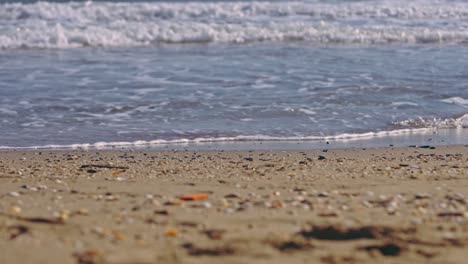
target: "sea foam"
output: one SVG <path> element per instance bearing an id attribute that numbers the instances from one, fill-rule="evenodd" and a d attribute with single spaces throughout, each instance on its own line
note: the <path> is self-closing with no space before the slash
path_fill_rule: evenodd
<path id="1" fill-rule="evenodd" d="M 443 43 L 468 43 L 468 4 L 462 2 L 429 0 L 431 1 L 411 1 L 341 2 L 327 3 L 307 1 L 261 2 L 162 2 L 77 2 L 61 3 L 39 2 L 28 4 L 0 4 L 0 48 L 61 48 L 84 47 L 119 47 L 190 43 L 233 43 L 299 41 L 323 44 Z"/>

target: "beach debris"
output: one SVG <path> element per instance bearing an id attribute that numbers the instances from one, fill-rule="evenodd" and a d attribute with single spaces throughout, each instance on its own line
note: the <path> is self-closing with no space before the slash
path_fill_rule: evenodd
<path id="1" fill-rule="evenodd" d="M 65 220 L 64 218 L 59 216 L 57 217 L 48 218 L 46 217 L 28 217 L 17 215 L 12 214 L 0 213 L 0 215 L 1 215 L 14 219 L 22 221 L 34 223 L 51 224 L 64 224 Z"/>
<path id="2" fill-rule="evenodd" d="M 114 195 L 111 193 L 106 193 L 104 197 L 104 200 L 107 201 L 114 201 L 119 200 L 119 197 Z"/>
<path id="3" fill-rule="evenodd" d="M 231 193 L 232 194 L 228 194 L 224 196 L 224 198 L 229 199 L 236 199 L 240 198 L 237 194 Z"/>
<path id="4" fill-rule="evenodd" d="M 318 216 L 323 217 L 337 217 L 339 216 L 337 212 L 331 211 L 324 211 L 326 212 L 322 212 L 318 213 Z"/>
<path id="5" fill-rule="evenodd" d="M 129 167 L 123 166 L 104 165 L 94 164 L 85 164 L 80 167 L 81 169 L 86 168 L 99 168 L 114 169 L 125 170 L 129 169 Z"/>
<path id="6" fill-rule="evenodd" d="M 103 256 L 101 252 L 91 249 L 93 250 L 88 250 L 81 252 L 74 253 L 73 256 L 76 260 L 78 264 L 93 264 L 102 263 L 103 261 Z"/>
<path id="7" fill-rule="evenodd" d="M 195 228 L 199 227 L 199 223 L 192 221 L 180 221 L 176 223 L 180 226 L 181 226 L 193 228 Z"/>
<path id="8" fill-rule="evenodd" d="M 174 199 L 166 201 L 163 205 L 169 206 L 173 206 L 182 205 L 184 201 L 179 199 Z"/>
<path id="9" fill-rule="evenodd" d="M 74 211 L 69 215 L 82 215 L 84 216 L 89 214 L 89 210 L 86 208 L 81 208 L 78 210 Z"/>
<path id="10" fill-rule="evenodd" d="M 195 194 L 191 194 L 181 195 L 179 198 L 180 200 L 185 201 L 197 201 L 204 200 L 208 199 L 209 195 L 205 193 L 193 193 Z"/>
<path id="11" fill-rule="evenodd" d="M 467 204 L 467 201 L 463 194 L 459 193 L 454 193 L 456 194 L 449 194 L 445 195 L 445 199 L 449 200 L 450 201 L 455 201 L 459 203 L 464 205 Z"/>
<path id="12" fill-rule="evenodd" d="M 16 214 L 22 213 L 20 212 L 22 211 L 21 207 L 14 205 L 15 206 L 11 206 L 10 209 L 11 213 Z"/>
<path id="13" fill-rule="evenodd" d="M 465 217 L 465 213 L 463 212 L 452 212 L 448 211 L 450 212 L 441 212 L 436 215 L 439 217 Z"/>
<path id="14" fill-rule="evenodd" d="M 328 197 L 329 195 L 329 193 L 327 192 L 321 192 L 316 195 L 319 197 Z"/>
<path id="15" fill-rule="evenodd" d="M 413 233 L 416 231 L 413 229 L 403 229 L 401 230 L 394 228 L 382 226 L 367 226 L 352 228 L 345 228 L 338 226 L 314 226 L 310 229 L 300 231 L 299 234 L 306 238 L 310 238 L 322 240 L 344 240 L 367 239 L 377 239 L 383 237 L 389 237 L 396 232 Z"/>
<path id="16" fill-rule="evenodd" d="M 419 193 L 415 194 L 414 198 L 417 199 L 427 199 L 431 198 L 431 195 L 426 193 Z"/>
<path id="17" fill-rule="evenodd" d="M 29 227 L 22 225 L 16 225 L 8 227 L 9 232 L 10 230 L 10 235 L 9 239 L 12 240 L 13 240 L 22 235 L 30 233 L 30 231 Z"/>
<path id="18" fill-rule="evenodd" d="M 125 239 L 125 236 L 118 230 L 112 230 L 111 232 L 113 241 L 121 241 Z"/>
<path id="19" fill-rule="evenodd" d="M 165 231 L 165 235 L 168 237 L 177 237 L 179 233 L 177 229 L 171 228 L 170 228 Z"/>
<path id="20" fill-rule="evenodd" d="M 60 225 L 65 223 L 65 217 L 61 215 L 58 217 L 49 218 L 43 217 L 21 217 L 17 216 L 16 219 L 23 221 L 36 223 L 49 224 L 58 224 Z"/>
<path id="21" fill-rule="evenodd" d="M 125 170 L 113 170 L 112 173 L 113 176 L 116 176 L 125 172 L 127 171 Z"/>
<path id="22" fill-rule="evenodd" d="M 342 257 L 331 255 L 326 255 L 328 256 L 324 256 L 320 257 L 320 261 L 325 264 L 329 264 L 346 263 L 358 263 L 354 257 L 352 256 L 340 256 Z"/>
<path id="23" fill-rule="evenodd" d="M 209 209 L 207 208 L 212 208 L 213 207 L 212 203 L 205 201 L 207 202 L 204 202 L 202 203 L 202 207 L 206 208 Z"/>
<path id="24" fill-rule="evenodd" d="M 59 220 L 63 222 L 64 222 L 69 219 L 70 213 L 68 210 L 62 210 L 62 211 L 54 213 L 54 217 Z"/>
<path id="25" fill-rule="evenodd" d="M 391 242 L 380 245 L 372 245 L 360 247 L 357 249 L 361 250 L 364 250 L 372 254 L 374 254 L 374 252 L 377 252 L 384 256 L 397 256 L 401 254 L 402 252 L 406 250 L 406 248 L 398 244 Z"/>
<path id="26" fill-rule="evenodd" d="M 22 185 L 21 188 L 24 189 L 31 191 L 35 191 L 44 190 L 48 189 L 47 185 L 41 184 L 35 185 L 31 185 L 25 184 L 27 185 Z"/>
<path id="27" fill-rule="evenodd" d="M 280 208 L 284 208 L 285 206 L 285 204 L 280 200 L 274 200 L 270 203 L 265 203 L 266 207 L 276 209 Z"/>
<path id="28" fill-rule="evenodd" d="M 213 240 L 221 240 L 223 236 L 226 231 L 227 230 L 219 229 L 208 229 L 201 232 L 203 233 L 209 238 Z"/>
<path id="29" fill-rule="evenodd" d="M 229 246 L 225 246 L 209 248 L 198 247 L 196 246 L 192 243 L 185 243 L 181 246 L 186 249 L 188 254 L 194 256 L 222 256 L 231 255 L 235 254 L 236 251 L 234 247 Z"/>
<path id="30" fill-rule="evenodd" d="M 416 250 L 416 253 L 426 258 L 432 258 L 438 255 L 440 253 L 436 252 L 429 252 L 421 249 L 417 249 L 419 250 Z"/>
<path id="31" fill-rule="evenodd" d="M 14 197 L 19 197 L 20 195 L 20 193 L 12 191 L 13 192 L 9 192 L 8 195 Z"/>
<path id="32" fill-rule="evenodd" d="M 290 240 L 285 240 L 276 241 L 274 240 L 269 242 L 273 247 L 280 251 L 285 252 L 291 252 L 303 250 L 309 250 L 315 247 L 308 241 Z"/>
<path id="33" fill-rule="evenodd" d="M 169 211 L 167 210 L 156 210 L 155 209 L 154 214 L 163 215 L 167 215 L 165 216 L 169 215 Z"/>

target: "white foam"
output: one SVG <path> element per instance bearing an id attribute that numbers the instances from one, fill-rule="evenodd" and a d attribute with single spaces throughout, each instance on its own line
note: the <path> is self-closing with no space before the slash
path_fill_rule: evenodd
<path id="1" fill-rule="evenodd" d="M 18 115 L 17 111 L 12 110 L 5 108 L 0 108 L 0 115 L 4 114 L 5 115 Z"/>
<path id="2" fill-rule="evenodd" d="M 443 102 L 444 102 L 457 105 L 466 108 L 468 108 L 468 99 L 466 99 L 459 97 L 452 97 L 450 98 L 449 98 L 441 100 Z"/>
<path id="3" fill-rule="evenodd" d="M 391 104 L 395 106 L 420 106 L 416 103 L 407 101 L 402 101 L 400 102 L 392 102 Z"/>
<path id="4" fill-rule="evenodd" d="M 390 137 L 415 134 L 425 134 L 433 132 L 435 128 L 419 128 L 415 129 L 402 129 L 387 131 L 371 132 L 356 134 L 348 133 L 331 136 L 304 136 L 282 137 L 262 135 L 255 135 L 228 137 L 206 137 L 191 139 L 159 140 L 153 140 L 147 141 L 141 140 L 130 142 L 103 142 L 65 145 L 56 145 L 32 146 L 26 147 L 0 146 L 0 150 L 15 149 L 90 149 L 106 149 L 116 147 L 128 147 L 151 146 L 163 145 L 186 144 L 215 143 L 244 142 L 275 142 L 318 141 L 345 141 L 363 140 L 382 137 Z"/>
<path id="5" fill-rule="evenodd" d="M 86 3 L 79 2 L 61 3 L 38 2 L 33 4 L 0 4 L 0 48 L 53 48 L 141 46 L 177 43 L 242 43 L 260 41 L 305 41 L 315 43 L 357 43 L 364 44 L 389 43 L 468 43 L 468 4 L 462 2 L 429 0 L 427 1 L 396 1 L 321 3 L 307 1 L 291 2 L 223 2 L 157 3 L 153 2 L 117 3 L 108 2 Z"/>
<path id="6" fill-rule="evenodd" d="M 394 125 L 404 127 L 416 127 L 433 128 L 437 129 L 442 128 L 468 128 L 468 114 L 465 114 L 456 118 L 449 118 L 445 119 L 439 118 L 426 119 L 422 118 L 406 120 L 405 121 L 395 122 Z"/>

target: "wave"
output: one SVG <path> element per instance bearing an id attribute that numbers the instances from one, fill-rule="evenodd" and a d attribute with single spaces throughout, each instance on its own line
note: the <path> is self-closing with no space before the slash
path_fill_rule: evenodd
<path id="1" fill-rule="evenodd" d="M 468 108 L 468 99 L 460 98 L 462 97 L 453 97 L 449 98 L 441 100 L 443 102 L 457 105 L 458 106 L 465 107 L 463 108 Z"/>
<path id="2" fill-rule="evenodd" d="M 219 143 L 252 142 L 292 142 L 323 141 L 346 141 L 363 140 L 384 137 L 390 137 L 406 135 L 432 133 L 435 128 L 418 128 L 414 129 L 401 129 L 386 131 L 359 133 L 354 134 L 350 133 L 341 134 L 333 136 L 304 136 L 282 137 L 263 135 L 255 135 L 228 137 L 206 137 L 191 139 L 157 140 L 144 141 L 142 140 L 130 142 L 103 142 L 65 145 L 49 145 L 22 147 L 0 146 L 0 150 L 17 149 L 86 149 L 90 148 L 95 149 L 106 149 L 116 147 L 131 147 L 152 146 L 165 145 L 188 144 Z"/>
<path id="3" fill-rule="evenodd" d="M 395 122 L 390 124 L 397 129 L 359 133 L 345 133 L 336 135 L 322 136 L 282 136 L 260 135 L 241 135 L 229 137 L 212 137 L 184 138 L 165 140 L 167 139 L 145 140 L 139 140 L 128 142 L 107 142 L 83 143 L 64 145 L 53 144 L 22 147 L 10 146 L 0 146 L 0 150 L 17 149 L 85 149 L 89 148 L 106 149 L 116 147 L 129 147 L 152 146 L 165 145 L 188 144 L 221 143 L 252 142 L 284 142 L 337 141 L 341 142 L 361 140 L 367 140 L 377 138 L 393 137 L 409 135 L 416 135 L 431 134 L 440 129 L 468 129 L 468 113 L 457 117 L 444 119 L 440 118 L 426 119 L 422 118 L 405 120 L 406 121 Z"/>
<path id="4" fill-rule="evenodd" d="M 392 123 L 392 126 L 398 128 L 383 131 L 379 131 L 359 133 L 345 133 L 336 135 L 324 136 L 289 136 L 251 135 L 243 135 L 228 137 L 211 137 L 183 138 L 167 140 L 163 139 L 149 140 L 140 140 L 125 142 L 107 142 L 85 143 L 62 145 L 56 144 L 29 146 L 25 147 L 7 146 L 0 146 L 0 150 L 19 149 L 107 149 L 117 147 L 138 147 L 168 145 L 219 143 L 264 142 L 313 142 L 327 141 L 344 142 L 362 140 L 368 140 L 378 138 L 431 134 L 440 129 L 464 129 L 468 128 L 468 113 L 455 118 L 439 119 L 438 118 L 430 119 L 418 118 Z"/>
<path id="5" fill-rule="evenodd" d="M 412 119 L 407 120 L 393 123 L 393 125 L 400 127 L 425 128 L 435 128 L 439 129 L 454 128 L 468 128 L 468 114 L 465 114 L 458 117 L 452 118 L 434 118 L 428 119 L 424 118 Z"/>
<path id="6" fill-rule="evenodd" d="M 17 48 L 49 48 L 145 46 L 162 44 L 203 43 L 239 43 L 262 42 L 301 41 L 313 43 L 362 44 L 407 43 L 468 43 L 468 4 L 462 2 L 432 1 L 405 1 L 345 2 L 329 3 L 302 1 L 296 2 L 191 2 L 186 3 L 154 2 L 117 3 L 107 2 L 78 2 L 60 3 L 40 2 L 28 4 L 0 4 L 0 48 L 6 49 Z"/>

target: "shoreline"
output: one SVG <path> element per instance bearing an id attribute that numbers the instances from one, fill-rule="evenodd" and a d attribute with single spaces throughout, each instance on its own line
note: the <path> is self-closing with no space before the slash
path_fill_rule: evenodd
<path id="1" fill-rule="evenodd" d="M 380 261 L 387 263 L 464 263 L 468 255 L 468 146 L 457 145 L 416 148 L 386 148 L 307 150 L 75 150 L 0 151 L 0 242 L 2 263 L 179 263 L 283 263 L 287 261 L 293 263 L 373 263 Z"/>
<path id="2" fill-rule="evenodd" d="M 127 150 L 146 151 L 169 150 L 192 150 L 196 151 L 211 150 L 300 150 L 341 149 L 366 148 L 405 147 L 432 146 L 449 146 L 466 145 L 468 142 L 468 129 L 464 128 L 438 129 L 423 128 L 420 130 L 409 130 L 404 133 L 389 134 L 376 133 L 372 132 L 360 134 L 363 137 L 345 138 L 346 134 L 340 135 L 344 138 L 324 137 L 321 139 L 305 139 L 283 138 L 266 137 L 263 139 L 256 140 L 254 136 L 235 138 L 219 138 L 215 139 L 201 138 L 197 139 L 163 140 L 124 142 L 108 142 L 86 143 L 63 145 L 52 145 L 21 147 L 0 146 L 0 151 L 52 151 L 56 150 L 73 151 L 86 150 L 90 151 L 99 150 Z"/>

